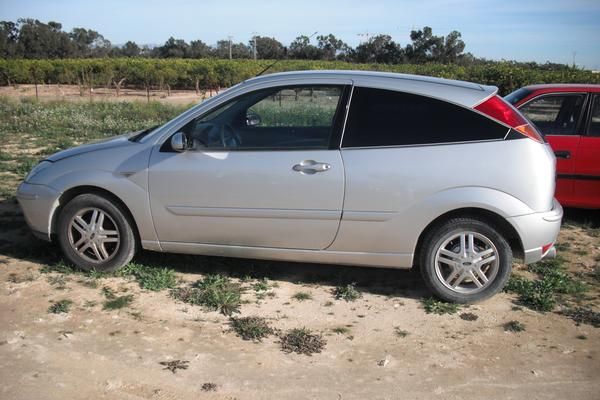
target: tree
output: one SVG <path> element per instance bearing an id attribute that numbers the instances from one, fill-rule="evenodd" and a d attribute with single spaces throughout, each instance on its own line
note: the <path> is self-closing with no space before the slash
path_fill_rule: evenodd
<path id="1" fill-rule="evenodd" d="M 111 43 L 96 31 L 83 28 L 72 28 L 74 29 L 68 34 L 76 48 L 77 55 L 81 57 L 102 57 L 107 56 L 111 48 Z"/>
<path id="2" fill-rule="evenodd" d="M 248 46 L 242 43 L 233 43 L 228 40 L 219 40 L 217 44 L 212 53 L 212 55 L 218 58 L 225 59 L 229 59 L 230 49 L 230 43 L 231 45 L 231 50 L 232 58 L 237 59 L 248 58 L 252 58 L 252 49 Z"/>
<path id="3" fill-rule="evenodd" d="M 135 42 L 131 41 L 127 41 L 120 49 L 120 55 L 126 57 L 136 57 L 140 56 L 141 52 L 140 48 Z"/>
<path id="4" fill-rule="evenodd" d="M 18 19 L 18 26 L 19 31 L 17 39 L 19 51 L 17 55 L 27 58 L 35 59 L 50 58 L 65 58 L 73 55 L 74 50 L 73 45 L 69 37 L 65 32 L 61 31 L 62 25 L 55 22 L 51 22 L 45 24 L 33 19 Z"/>
<path id="5" fill-rule="evenodd" d="M 189 57 L 192 58 L 206 58 L 210 56 L 210 52 L 211 50 L 209 46 L 201 40 L 194 40 L 190 42 Z"/>
<path id="6" fill-rule="evenodd" d="M 257 58 L 264 59 L 280 59 L 284 58 L 285 54 L 285 49 L 282 43 L 278 41 L 274 38 L 255 36 L 249 43 L 249 47 L 252 48 L 256 43 Z"/>
<path id="7" fill-rule="evenodd" d="M 290 58 L 297 59 L 320 59 L 320 53 L 319 49 L 310 43 L 310 37 L 303 35 L 296 38 L 290 45 L 289 50 L 289 54 Z"/>
<path id="8" fill-rule="evenodd" d="M 18 39 L 19 30 L 17 26 L 18 25 L 11 21 L 0 21 L 0 58 L 14 58 L 18 51 L 18 43 L 17 39 Z"/>
<path id="9" fill-rule="evenodd" d="M 399 44 L 393 41 L 390 35 L 378 35 L 371 38 L 366 42 L 361 44 L 357 47 L 354 55 L 355 61 L 363 63 L 384 63 L 388 64 L 399 63 L 403 61 L 403 51 Z"/>
<path id="10" fill-rule="evenodd" d="M 156 48 L 154 50 L 156 54 L 159 58 L 184 58 L 188 56 L 190 49 L 189 45 L 182 39 L 177 39 L 170 37 L 165 43 L 164 45 Z"/>
<path id="11" fill-rule="evenodd" d="M 335 60 L 339 54 L 343 52 L 346 53 L 349 46 L 341 40 L 336 38 L 332 33 L 327 35 L 321 35 L 316 37 L 318 42 L 317 46 L 320 51 L 320 55 L 322 59 L 329 60 Z"/>

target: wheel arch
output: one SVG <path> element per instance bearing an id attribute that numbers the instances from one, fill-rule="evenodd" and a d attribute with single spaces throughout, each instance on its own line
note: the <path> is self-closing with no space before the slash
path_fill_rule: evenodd
<path id="1" fill-rule="evenodd" d="M 58 204 L 54 210 L 51 218 L 50 227 L 51 235 L 54 239 L 56 235 L 56 230 L 58 222 L 58 218 L 63 208 L 73 199 L 79 195 L 84 194 L 94 194 L 108 199 L 115 203 L 124 213 L 126 218 L 131 225 L 136 241 L 136 245 L 139 246 L 140 242 L 140 234 L 138 225 L 129 208 L 122 199 L 109 190 L 97 186 L 89 185 L 74 186 L 62 193 L 58 200 Z"/>
<path id="2" fill-rule="evenodd" d="M 524 247 L 519 234 L 513 225 L 500 215 L 492 211 L 486 209 L 475 207 L 466 207 L 449 211 L 439 216 L 429 223 L 421 233 L 418 239 L 413 259 L 413 264 L 417 264 L 423 250 L 423 241 L 428 233 L 446 221 L 453 218 L 462 217 L 472 218 L 489 224 L 496 229 L 508 242 L 514 255 L 518 258 L 523 258 L 524 254 Z"/>

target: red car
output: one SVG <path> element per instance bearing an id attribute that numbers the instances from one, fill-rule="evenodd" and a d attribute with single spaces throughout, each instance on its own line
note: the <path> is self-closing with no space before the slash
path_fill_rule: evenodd
<path id="1" fill-rule="evenodd" d="M 556 197 L 563 206 L 572 207 L 600 209 L 600 85 L 570 84 L 546 84 L 522 87 L 504 98 L 519 109 L 526 117 L 530 119 L 543 134 L 553 149 L 557 158 L 557 172 Z"/>

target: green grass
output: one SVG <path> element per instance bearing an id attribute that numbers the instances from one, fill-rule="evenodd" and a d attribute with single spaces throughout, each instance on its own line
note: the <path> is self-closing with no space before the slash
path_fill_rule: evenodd
<path id="1" fill-rule="evenodd" d="M 68 313 L 70 310 L 71 306 L 73 302 L 72 301 L 67 299 L 63 299 L 53 303 L 53 304 L 49 306 L 48 311 L 48 313 L 58 314 L 63 313 Z"/>
<path id="2" fill-rule="evenodd" d="M 61 101 L 40 103 L 24 100 L 18 100 L 0 97 L 0 142 L 19 145 L 19 150 L 13 153 L 2 151 L 0 155 L 0 171 L 6 171 L 14 174 L 14 179 L 0 179 L 0 198 L 13 199 L 16 186 L 39 160 L 52 153 L 83 143 L 120 134 L 139 130 L 164 123 L 184 111 L 188 106 L 177 106 L 153 102 L 148 104 L 135 102 L 65 102 Z M 27 150 L 42 148 L 31 155 Z"/>
<path id="3" fill-rule="evenodd" d="M 460 307 L 458 304 L 452 303 L 447 302 L 433 298 L 426 298 L 421 301 L 426 313 L 431 314 L 436 314 L 440 315 L 445 314 L 454 314 L 458 311 Z"/>
<path id="4" fill-rule="evenodd" d="M 326 341 L 320 334 L 316 334 L 306 328 L 295 328 L 288 331 L 280 336 L 280 344 L 283 351 L 287 353 L 291 353 L 293 352 L 299 354 L 311 355 L 315 353 L 320 353 L 326 345 Z"/>
<path id="5" fill-rule="evenodd" d="M 124 276 L 133 276 L 139 284 L 141 288 L 153 291 L 157 291 L 174 288 L 177 282 L 174 270 L 167 268 L 162 268 L 136 263 L 130 263 L 118 272 L 119 275 Z"/>
<path id="6" fill-rule="evenodd" d="M 528 270 L 536 274 L 538 279 L 533 280 L 517 275 L 512 275 L 505 287 L 505 291 L 518 294 L 518 301 L 529 308 L 544 312 L 553 310 L 558 303 L 563 303 L 569 298 L 580 298 L 588 289 L 584 283 L 574 279 L 566 272 L 563 265 L 565 260 L 561 258 L 535 263 L 528 266 Z"/>
<path id="7" fill-rule="evenodd" d="M 525 325 L 518 321 L 514 320 L 513 320 L 503 324 L 503 327 L 505 331 L 514 332 L 518 332 L 525 331 L 526 328 Z"/>
<path id="8" fill-rule="evenodd" d="M 351 283 L 346 285 L 341 286 L 337 286 L 333 291 L 334 297 L 338 300 L 344 300 L 348 302 L 355 301 L 363 295 L 356 288 L 356 283 Z"/>
<path id="9" fill-rule="evenodd" d="M 133 295 L 125 295 L 121 296 L 116 296 L 112 298 L 107 299 L 103 304 L 103 310 L 116 310 L 121 309 L 127 307 L 132 303 L 134 298 Z"/>
<path id="10" fill-rule="evenodd" d="M 300 291 L 292 295 L 292 300 L 293 299 L 300 302 L 308 300 L 312 300 L 312 295 L 310 292 L 306 292 Z"/>
<path id="11" fill-rule="evenodd" d="M 208 275 L 203 279 L 197 282 L 192 286 L 173 288 L 169 294 L 177 300 L 194 305 L 200 305 L 212 310 L 218 311 L 225 315 L 231 315 L 239 311 L 241 304 L 241 297 L 243 290 L 240 284 L 233 281 L 228 277 L 220 274 Z"/>
<path id="12" fill-rule="evenodd" d="M 596 328 L 600 328 L 600 312 L 593 311 L 590 307 L 577 307 L 575 308 L 571 308 L 561 312 L 563 314 L 570 318 L 578 324 L 582 324 L 582 323 L 590 325 Z"/>
<path id="13" fill-rule="evenodd" d="M 230 321 L 231 326 L 234 332 L 244 340 L 261 341 L 265 338 L 274 333 L 274 330 L 270 327 L 265 318 L 254 316 L 248 316 L 250 317 L 231 318 Z"/>

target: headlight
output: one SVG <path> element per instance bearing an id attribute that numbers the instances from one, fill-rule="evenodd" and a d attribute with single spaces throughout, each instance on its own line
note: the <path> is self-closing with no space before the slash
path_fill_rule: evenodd
<path id="1" fill-rule="evenodd" d="M 37 174 L 47 167 L 53 163 L 49 161 L 41 161 L 35 166 L 30 171 L 25 178 L 25 182 L 27 182 L 31 179 Z"/>

